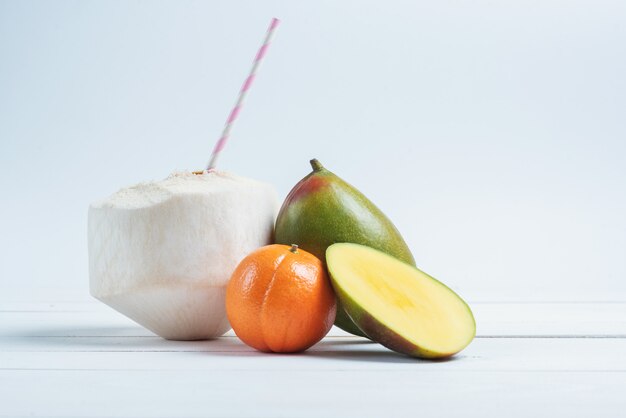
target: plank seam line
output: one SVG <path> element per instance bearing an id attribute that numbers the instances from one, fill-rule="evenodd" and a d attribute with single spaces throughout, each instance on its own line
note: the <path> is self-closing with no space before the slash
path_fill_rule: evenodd
<path id="1" fill-rule="evenodd" d="M 585 369 L 577 370 L 565 369 L 561 370 L 553 369 L 497 369 L 492 370 L 484 369 L 426 369 L 419 372 L 436 373 L 458 373 L 462 372 L 475 373 L 579 373 L 615 373 L 617 374 L 626 373 L 626 369 Z M 80 372 L 184 372 L 202 372 L 207 370 L 197 369 L 86 369 L 71 368 L 66 369 L 60 368 L 0 368 L 0 371 L 24 371 L 65 372 L 69 371 Z M 372 369 L 368 370 L 350 369 L 333 369 L 321 370 L 318 368 L 312 368 L 308 369 L 298 369 L 298 372 L 316 372 L 325 373 L 329 371 L 338 372 L 355 373 L 386 373 L 390 372 L 403 373 L 414 373 L 416 370 L 388 369 Z M 266 372 L 291 373 L 291 370 L 278 370 L 270 368 L 268 369 L 254 369 L 253 372 Z M 437 362 L 425 360 L 415 359 L 414 364 L 420 364 L 424 366 L 437 364 Z M 231 372 L 250 373 L 251 370 L 233 369 L 226 369 L 215 370 L 222 372 Z"/>
<path id="2" fill-rule="evenodd" d="M 500 335 L 476 335 L 475 338 L 480 339 L 558 339 L 626 339 L 626 334 L 551 334 L 542 335 L 538 334 L 504 334 Z M 163 342 L 163 339 L 157 336 L 147 335 L 128 335 L 124 336 L 90 335 L 17 335 L 13 336 L 9 335 L 0 336 L 0 341 L 3 339 L 13 339 L 17 338 L 30 339 L 41 339 L 75 338 L 80 339 L 86 338 L 123 339 L 155 339 Z M 220 339 L 233 339 L 237 336 L 222 336 L 212 340 L 193 341 L 188 343 L 206 343 L 218 341 Z M 360 338 L 354 336 L 328 336 L 324 339 L 335 339 Z M 179 343 L 184 344 L 189 342 L 181 341 Z"/>

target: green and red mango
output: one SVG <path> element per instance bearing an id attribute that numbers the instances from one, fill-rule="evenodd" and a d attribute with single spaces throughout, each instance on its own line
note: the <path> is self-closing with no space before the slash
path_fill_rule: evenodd
<path id="1" fill-rule="evenodd" d="M 323 167 L 315 158 L 311 163 L 313 171 L 296 184 L 285 200 L 280 210 L 275 227 L 275 243 L 290 245 L 295 244 L 325 261 L 326 248 L 336 243 L 354 243 L 364 245 L 387 253 L 408 264 L 415 265 L 414 259 L 407 245 L 398 230 L 379 208 L 354 187 Z M 363 332 L 359 329 L 339 305 L 335 325 L 351 333 L 364 336 Z"/>

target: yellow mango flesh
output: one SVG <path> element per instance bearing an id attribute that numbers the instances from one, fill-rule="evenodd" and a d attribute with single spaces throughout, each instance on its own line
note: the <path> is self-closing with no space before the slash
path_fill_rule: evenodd
<path id="1" fill-rule="evenodd" d="M 333 283 L 348 312 L 357 325 L 364 322 L 366 317 L 375 319 L 368 322 L 369 330 L 362 329 L 375 341 L 378 337 L 386 341 L 390 337 L 403 339 L 401 346 L 411 348 L 396 350 L 421 357 L 445 357 L 456 353 L 469 344 L 475 335 L 475 321 L 467 304 L 453 291 L 425 273 L 384 253 L 362 245 L 344 243 L 331 245 L 328 250 L 326 256 Z"/>

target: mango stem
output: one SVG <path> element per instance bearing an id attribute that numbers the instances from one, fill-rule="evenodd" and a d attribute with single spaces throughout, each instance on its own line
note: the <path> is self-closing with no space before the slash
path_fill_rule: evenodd
<path id="1" fill-rule="evenodd" d="M 317 159 L 313 159 L 309 161 L 314 171 L 319 171 L 325 168 L 323 166 Z"/>

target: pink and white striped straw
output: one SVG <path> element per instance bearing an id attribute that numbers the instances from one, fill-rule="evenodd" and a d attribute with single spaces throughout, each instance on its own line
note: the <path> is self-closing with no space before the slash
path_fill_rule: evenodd
<path id="1" fill-rule="evenodd" d="M 248 76 L 244 82 L 235 105 L 231 111 L 229 116 L 226 122 L 220 138 L 213 149 L 211 157 L 207 166 L 207 170 L 214 170 L 217 160 L 229 137 L 233 125 L 238 116 L 240 111 L 244 104 L 245 99 L 254 81 L 261 63 L 272 41 L 275 32 L 280 22 L 278 18 L 273 18 L 268 29 L 263 43 L 255 57 L 252 67 Z"/>

